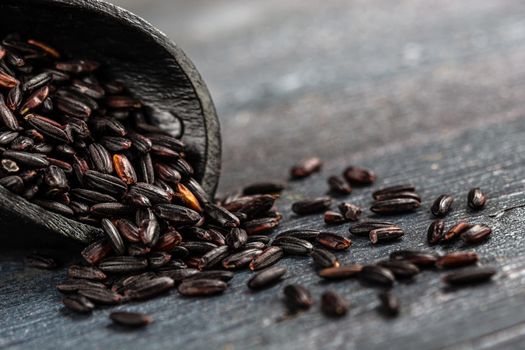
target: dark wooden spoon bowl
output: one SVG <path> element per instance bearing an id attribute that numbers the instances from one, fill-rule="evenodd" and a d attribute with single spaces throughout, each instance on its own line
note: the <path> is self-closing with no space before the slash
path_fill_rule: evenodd
<path id="1" fill-rule="evenodd" d="M 213 195 L 217 185 L 220 169 L 220 134 L 218 121 L 213 103 L 205 84 L 194 66 L 181 50 L 163 34 L 143 20 L 127 11 L 113 5 L 97 0 L 1 0 L 0 5 L 0 37 L 16 32 L 28 37 L 47 42 L 73 56 L 97 60 L 104 64 L 103 73 L 126 84 L 132 94 L 141 99 L 148 108 L 153 122 L 173 134 L 182 134 L 182 140 L 189 145 L 189 152 L 195 172 L 195 177 L 209 194 Z M 0 186 L 0 234 L 5 237 L 23 237 L 30 234 L 41 236 L 49 232 L 85 243 L 89 242 L 101 234 L 101 230 L 47 211 Z"/>

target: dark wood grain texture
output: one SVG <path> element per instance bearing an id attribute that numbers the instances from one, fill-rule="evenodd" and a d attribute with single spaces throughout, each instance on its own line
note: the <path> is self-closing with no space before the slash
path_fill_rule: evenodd
<path id="1" fill-rule="evenodd" d="M 64 277 L 65 271 L 47 272 L 25 268 L 20 260 L 29 250 L 2 249 L 0 264 L 0 309 L 5 317 L 0 318 L 0 347 L 19 349 L 65 348 L 99 348 L 258 349 L 519 349 L 525 342 L 525 245 L 523 238 L 525 208 L 513 210 L 496 219 L 488 215 L 515 204 L 525 204 L 525 109 L 522 104 L 525 93 L 525 26 L 521 15 L 525 5 L 519 1 L 482 2 L 476 1 L 405 1 L 401 3 L 386 1 L 269 1 L 248 6 L 244 1 L 198 1 L 193 6 L 156 0 L 145 6 L 142 1 L 120 0 L 159 26 L 186 50 L 204 76 L 215 99 L 222 124 L 224 148 L 224 171 L 220 179 L 223 193 L 250 182 L 269 178 L 286 179 L 288 167 L 301 157 L 316 154 L 327 160 L 322 173 L 300 182 L 292 182 L 278 203 L 287 218 L 278 231 L 299 227 L 324 228 L 321 215 L 298 218 L 288 210 L 294 200 L 326 193 L 326 178 L 352 163 L 372 168 L 379 174 L 376 187 L 357 189 L 347 199 L 368 209 L 373 188 L 413 181 L 423 199 L 422 208 L 412 215 L 388 217 L 406 230 L 406 236 L 398 243 L 371 247 L 368 240 L 356 237 L 348 253 L 337 253 L 341 261 L 365 263 L 385 257 L 391 251 L 403 248 L 427 248 L 426 230 L 432 218 L 428 208 L 438 195 L 447 192 L 456 197 L 453 212 L 445 218 L 447 227 L 461 219 L 490 225 L 494 232 L 489 241 L 473 248 L 481 257 L 481 263 L 497 267 L 500 272 L 491 284 L 456 290 L 446 289 L 440 279 L 442 272 L 424 271 L 413 284 L 397 284 L 394 289 L 402 304 L 398 319 L 386 319 L 378 313 L 376 291 L 353 281 L 325 284 L 315 274 L 309 261 L 298 257 L 280 262 L 289 268 L 288 282 L 304 284 L 310 287 L 317 304 L 297 318 L 277 322 L 285 311 L 280 293 L 284 283 L 261 293 L 250 293 L 245 284 L 251 273 L 243 272 L 234 277 L 231 288 L 222 296 L 203 299 L 184 299 L 174 292 L 159 299 L 115 308 L 151 313 L 156 321 L 145 329 L 130 333 L 110 326 L 109 309 L 96 311 L 92 317 L 78 317 L 63 310 L 53 285 Z M 328 319 L 319 312 L 319 296 L 328 288 L 338 291 L 351 302 L 348 316 L 336 321 Z M 468 189 L 479 185 L 489 197 L 485 210 L 474 213 L 466 208 Z M 448 248 L 436 247 L 428 249 L 450 251 L 462 248 L 459 243 Z M 347 235 L 348 224 L 333 229 Z"/>

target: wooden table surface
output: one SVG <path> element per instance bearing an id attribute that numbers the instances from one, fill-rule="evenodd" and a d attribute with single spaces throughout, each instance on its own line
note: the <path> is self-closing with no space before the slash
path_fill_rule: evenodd
<path id="1" fill-rule="evenodd" d="M 292 200 L 326 193 L 326 176 L 339 173 L 349 163 L 373 168 L 380 176 L 375 187 L 356 189 L 347 200 L 368 208 L 373 188 L 412 181 L 423 197 L 423 207 L 414 214 L 391 218 L 408 232 L 399 243 L 372 247 L 368 241 L 357 237 L 349 251 L 338 255 L 342 262 L 373 262 L 400 248 L 427 248 L 425 237 L 430 218 L 428 207 L 436 196 L 447 191 L 456 197 L 454 211 L 445 219 L 448 225 L 462 219 L 490 225 L 494 233 L 489 241 L 473 248 L 482 258 L 481 263 L 497 267 L 499 272 L 492 283 L 458 290 L 445 289 L 437 271 L 424 271 L 413 283 L 396 285 L 394 289 L 401 299 L 402 311 L 397 319 L 387 320 L 377 312 L 376 291 L 353 281 L 325 284 L 316 276 L 308 259 L 286 259 L 279 264 L 288 266 L 288 281 L 308 285 L 317 301 L 324 290 L 333 289 L 344 294 L 352 304 L 347 317 L 330 321 L 319 312 L 319 303 L 299 317 L 278 322 L 285 311 L 280 296 L 282 284 L 260 293 L 250 293 L 245 285 L 249 272 L 236 274 L 229 289 L 221 298 L 183 299 L 175 292 L 159 299 L 115 308 L 153 313 L 156 322 L 144 330 L 129 332 L 111 326 L 107 316 L 112 309 L 97 310 L 90 318 L 73 315 L 64 310 L 54 286 L 65 274 L 64 270 L 49 272 L 25 268 L 21 258 L 36 247 L 18 248 L 0 245 L 0 348 L 23 349 L 325 349 L 517 349 L 525 346 L 525 245 L 523 235 L 525 209 L 516 209 L 496 219 L 488 215 L 513 205 L 525 203 L 525 2 L 517 0 L 486 1 L 468 0 L 421 1 L 417 0 L 246 1 L 240 0 L 158 1 L 122 0 L 113 1 L 148 19 L 176 41 L 197 65 L 210 89 L 221 119 L 223 142 L 223 168 L 220 192 L 226 192 L 256 180 L 286 179 L 288 166 L 304 156 L 317 155 L 326 160 L 322 173 L 289 185 L 278 205 L 286 217 L 279 230 L 297 227 L 325 228 L 319 215 L 298 218 L 289 212 Z M 466 210 L 466 192 L 478 185 L 490 196 L 486 209 L 475 214 Z M 333 228 L 338 232 L 347 234 L 349 224 Z M 462 246 L 454 245 L 444 250 L 456 250 Z"/>

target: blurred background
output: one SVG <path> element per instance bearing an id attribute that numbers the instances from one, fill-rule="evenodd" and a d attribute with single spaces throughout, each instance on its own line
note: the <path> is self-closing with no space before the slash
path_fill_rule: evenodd
<path id="1" fill-rule="evenodd" d="M 375 154 L 389 152 L 433 141 L 441 141 L 474 126 L 489 126 L 523 114 L 524 77 L 513 70 L 525 62 L 525 17 L 525 2 L 517 0 L 485 1 L 474 0 L 404 1 L 376 0 L 286 0 L 247 1 L 243 0 L 195 0 L 189 1 L 157 0 L 111 0 L 116 4 L 141 16 L 165 33 L 185 51 L 198 68 L 211 91 L 221 121 L 223 140 L 223 174 L 221 178 L 221 192 L 252 181 L 286 177 L 287 169 L 282 167 L 308 155 L 317 155 L 343 163 L 355 162 Z"/>

